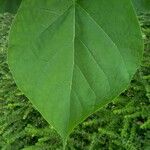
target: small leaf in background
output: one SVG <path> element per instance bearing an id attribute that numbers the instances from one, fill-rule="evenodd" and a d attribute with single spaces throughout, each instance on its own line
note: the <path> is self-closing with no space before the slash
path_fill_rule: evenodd
<path id="1" fill-rule="evenodd" d="M 150 12 L 150 0 L 132 0 L 134 6 L 137 12 L 137 13 L 146 12 Z"/>
<path id="2" fill-rule="evenodd" d="M 88 0 L 77 1 L 67 0 L 59 1 L 61 0 L 44 0 L 40 1 L 32 0 L 24 0 L 21 5 L 11 30 L 9 44 L 8 57 L 9 65 L 15 80 L 18 86 L 32 102 L 35 107 L 43 116 L 57 131 L 65 141 L 76 125 L 77 125 L 91 114 L 112 100 L 127 88 L 133 75 L 138 67 L 141 61 L 143 49 L 143 42 L 139 25 L 130 0 L 115 0 L 117 1 L 95 0 L 94 1 Z"/>
<path id="3" fill-rule="evenodd" d="M 0 0 L 0 13 L 8 12 L 12 13 L 16 13 L 18 9 L 18 7 L 19 7 L 22 0 Z"/>

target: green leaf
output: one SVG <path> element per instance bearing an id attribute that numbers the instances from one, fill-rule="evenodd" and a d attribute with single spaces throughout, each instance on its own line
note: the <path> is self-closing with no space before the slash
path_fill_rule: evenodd
<path id="1" fill-rule="evenodd" d="M 0 13 L 10 12 L 11 13 L 16 13 L 18 9 L 18 7 L 19 7 L 22 0 L 0 0 Z"/>
<path id="2" fill-rule="evenodd" d="M 133 4 L 135 8 L 138 13 L 145 12 L 150 12 L 150 0 L 132 0 Z"/>
<path id="3" fill-rule="evenodd" d="M 103 0 L 79 0 L 75 2 L 71 0 L 44 0 L 40 1 L 32 0 L 24 0 L 21 5 L 11 30 L 10 37 L 8 55 L 8 60 L 10 68 L 17 84 L 43 116 L 57 131 L 64 140 L 70 134 L 76 125 L 77 125 L 90 115 L 109 102 L 125 90 L 139 65 L 142 57 L 143 46 L 143 42 L 138 22 L 130 0 L 113 0 L 109 1 Z"/>

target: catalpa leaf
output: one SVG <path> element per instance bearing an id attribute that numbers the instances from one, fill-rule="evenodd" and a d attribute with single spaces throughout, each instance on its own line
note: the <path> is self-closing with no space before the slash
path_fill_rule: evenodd
<path id="1" fill-rule="evenodd" d="M 39 1 L 35 0 L 24 0 L 21 5 L 11 29 L 9 42 L 8 59 L 9 65 L 15 80 L 18 86 L 32 102 L 35 107 L 42 115 L 57 131 L 64 140 L 70 134 L 76 125 L 77 125 L 90 115 L 119 95 L 128 85 L 132 77 L 140 63 L 142 56 L 143 46 L 143 42 L 138 22 L 130 0 L 80 0 L 76 1 L 72 0 L 43 0 Z"/>

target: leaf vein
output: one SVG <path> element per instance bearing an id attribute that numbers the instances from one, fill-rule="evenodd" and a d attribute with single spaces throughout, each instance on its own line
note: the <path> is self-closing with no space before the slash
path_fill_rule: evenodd
<path id="1" fill-rule="evenodd" d="M 96 63 L 99 68 L 104 74 L 106 78 L 110 89 L 111 89 L 111 85 L 107 75 L 103 68 L 101 66 L 97 61 L 95 57 L 91 51 L 90 48 L 88 48 L 84 42 L 79 38 L 78 39 L 82 44 L 88 51 L 91 55 L 93 59 Z"/>
<path id="2" fill-rule="evenodd" d="M 107 37 L 109 40 L 110 38 L 110 40 L 116 48 L 119 53 L 125 67 L 126 71 L 129 77 L 130 75 L 127 69 L 125 61 L 117 45 L 112 39 L 106 32 L 95 20 L 96 19 L 92 19 L 94 18 L 82 7 L 78 4 L 77 4 L 80 9 L 84 11 L 87 16 L 99 27 L 97 28 L 100 28 Z"/>

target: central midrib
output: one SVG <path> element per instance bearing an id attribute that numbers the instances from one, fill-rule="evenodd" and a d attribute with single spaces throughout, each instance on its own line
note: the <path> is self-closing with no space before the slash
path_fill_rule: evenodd
<path id="1" fill-rule="evenodd" d="M 70 90 L 69 103 L 69 114 L 68 118 L 67 131 L 67 135 L 69 135 L 70 129 L 69 128 L 70 124 L 70 120 L 71 108 L 71 97 L 72 89 L 73 79 L 74 73 L 75 59 L 75 38 L 76 32 L 75 34 L 76 30 L 75 24 L 76 20 L 76 0 L 73 0 L 73 40 L 72 38 L 73 46 L 73 63 L 72 67 L 73 65 L 72 70 L 72 74 L 70 86 Z"/>

